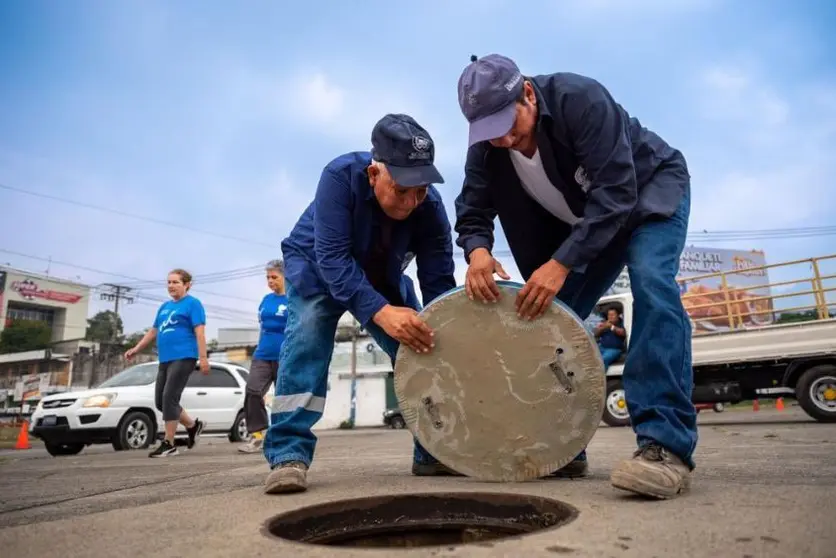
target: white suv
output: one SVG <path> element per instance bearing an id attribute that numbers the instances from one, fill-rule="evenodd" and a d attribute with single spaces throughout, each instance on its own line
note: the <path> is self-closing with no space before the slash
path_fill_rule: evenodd
<path id="1" fill-rule="evenodd" d="M 164 426 L 161 413 L 155 409 L 154 398 L 158 361 L 136 365 L 122 371 L 91 390 L 48 395 L 40 401 L 31 417 L 30 434 L 44 441 L 48 452 L 53 456 L 78 454 L 86 445 L 109 443 L 117 450 L 144 449 L 162 435 Z M 200 418 L 206 424 L 203 434 L 226 434 L 232 442 L 245 441 L 249 438 L 243 412 L 245 388 L 248 370 L 240 366 L 228 363 L 210 362 L 210 374 L 204 375 L 196 368 L 182 394 L 181 404 L 192 417 Z M 185 428 L 178 424 L 178 436 L 186 435 Z"/>

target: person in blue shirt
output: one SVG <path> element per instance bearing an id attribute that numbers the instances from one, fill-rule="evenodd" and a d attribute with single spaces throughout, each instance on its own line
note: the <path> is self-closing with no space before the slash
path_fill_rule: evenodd
<path id="1" fill-rule="evenodd" d="M 284 257 L 288 313 L 285 340 L 280 357 L 277 387 L 263 449 L 271 471 L 265 481 L 266 493 L 300 492 L 307 489 L 307 471 L 312 461 L 317 439 L 310 428 L 321 418 L 325 406 L 328 374 L 338 321 L 348 310 L 373 337 L 393 361 L 402 342 L 411 350 L 426 352 L 433 348 L 433 332 L 418 314 L 420 307 L 411 279 L 403 273 L 414 257 L 424 305 L 456 286 L 451 229 L 442 200 L 434 184 L 444 180 L 434 165 L 435 148 L 431 135 L 408 114 L 387 114 L 374 126 L 371 136 L 372 151 L 349 152 L 334 159 L 323 168 L 314 199 L 281 245 Z M 456 474 L 435 460 L 415 440 L 413 454 L 413 473 L 417 475 Z"/>
<path id="2" fill-rule="evenodd" d="M 515 261 L 526 282 L 515 301 L 521 319 L 537 319 L 557 296 L 584 320 L 626 264 L 630 276 L 634 303 L 631 342 L 623 373 L 625 396 L 639 450 L 613 470 L 610 483 L 617 488 L 659 498 L 672 498 L 689 488 L 697 437 L 696 410 L 692 402 L 691 330 L 675 278 L 686 237 L 690 208 L 690 177 L 684 155 L 627 113 L 602 84 L 590 77 L 564 72 L 526 77 L 509 57 L 493 54 L 481 58 L 473 57 L 458 80 L 458 104 L 470 127 L 463 188 L 455 201 L 457 242 L 467 258 L 466 291 L 473 297 L 490 302 L 499 296 L 493 275 L 508 276 L 492 255 L 494 220 L 498 216 Z M 556 473 L 560 476 L 585 476 L 588 469 L 585 452 Z"/>
<path id="3" fill-rule="evenodd" d="M 594 334 L 598 341 L 599 348 L 604 362 L 604 366 L 605 370 L 623 354 L 625 345 L 626 331 L 623 327 L 620 315 L 617 308 L 608 308 L 603 320 L 594 330 Z"/>
<path id="4" fill-rule="evenodd" d="M 169 273 L 167 280 L 168 292 L 171 298 L 160 306 L 152 327 L 139 342 L 124 354 L 128 361 L 156 339 L 159 357 L 159 368 L 155 386 L 155 406 L 161 412 L 165 426 L 164 440 L 148 456 L 154 458 L 178 455 L 174 440 L 178 422 L 187 429 L 189 449 L 194 447 L 205 425 L 203 421 L 190 417 L 180 405 L 180 398 L 192 373 L 198 367 L 203 374 L 209 374 L 209 367 L 205 334 L 206 315 L 201 301 L 188 293 L 193 278 L 186 270 L 176 269 Z"/>
<path id="5" fill-rule="evenodd" d="M 260 335 L 258 344 L 254 352 L 247 382 L 244 409 L 247 428 L 253 437 L 249 443 L 239 447 L 239 452 L 251 454 L 262 450 L 264 432 L 268 426 L 268 419 L 264 398 L 270 386 L 276 382 L 280 357 L 287 321 L 288 309 L 283 272 L 283 261 L 273 260 L 267 264 L 266 271 L 267 286 L 272 291 L 264 296 L 258 310 L 258 317 L 260 325 Z"/>

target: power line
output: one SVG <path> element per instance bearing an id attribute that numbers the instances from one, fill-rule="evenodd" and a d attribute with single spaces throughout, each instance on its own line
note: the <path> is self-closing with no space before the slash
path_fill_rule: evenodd
<path id="1" fill-rule="evenodd" d="M 244 311 L 227 307 L 205 303 L 201 301 L 205 309 L 207 318 L 214 318 L 223 321 L 252 324 L 257 324 L 257 320 L 248 316 L 254 315 Z M 138 301 L 144 299 L 156 303 L 157 306 L 168 300 L 167 298 L 139 292 L 134 292 L 134 298 Z M 93 294 L 97 293 L 112 294 L 107 285 L 99 286 L 86 284 L 78 281 L 73 282 L 89 289 Z M 36 257 L 11 251 L 0 249 L 0 252 L 12 253 L 26 257 L 30 257 L 34 259 L 45 260 L 45 258 Z M 95 270 L 92 268 L 84 268 L 95 272 L 112 275 L 119 275 L 99 270 Z M 64 262 L 59 262 L 55 260 L 51 262 L 72 267 L 80 267 Z M 246 299 L 245 300 L 257 303 L 256 299 Z M 221 293 L 217 296 L 224 296 Z"/>
<path id="2" fill-rule="evenodd" d="M 135 214 L 115 209 L 16 187 L 0 183 L 0 188 L 10 191 L 60 202 L 141 220 L 225 239 L 276 249 L 276 245 L 255 239 L 234 236 L 149 217 Z M 820 227 L 810 227 L 738 230 L 696 231 L 687 235 L 691 238 L 720 241 L 725 240 L 751 240 L 771 238 L 805 238 L 813 236 L 828 236 L 836 233 L 836 226 L 822 226 Z"/>
<path id="3" fill-rule="evenodd" d="M 152 281 L 118 273 L 111 272 L 58 260 L 36 256 L 6 249 L 0 248 L 0 252 L 31 259 L 83 270 L 99 274 L 135 280 L 138 283 L 125 283 L 125 285 L 136 290 L 140 290 L 146 284 L 149 288 L 155 286 L 160 287 L 165 286 L 166 281 Z M 261 301 L 254 299 L 210 291 L 204 289 L 198 284 L 194 288 L 201 291 L 206 294 L 249 302 L 257 303 Z M 230 273 L 234 271 L 238 272 L 249 268 L 241 268 L 238 270 L 230 270 L 226 272 L 217 272 L 220 273 Z M 258 269 L 260 273 L 264 266 L 255 266 L 251 269 Z M 195 280 L 201 282 L 200 276 L 196 276 Z M 243 278 L 246 276 L 239 276 L 229 280 Z M 248 276 L 254 276 L 252 273 Z"/>
<path id="4" fill-rule="evenodd" d="M 0 183 L 0 188 L 11 191 L 28 195 L 56 201 L 103 212 L 110 213 L 134 219 L 186 230 L 197 233 L 250 244 L 254 244 L 276 249 L 276 245 L 253 239 L 244 238 L 192 227 L 179 223 L 171 222 L 110 208 L 57 196 L 15 187 Z"/>
<path id="5" fill-rule="evenodd" d="M 214 283 L 225 282 L 259 276 L 264 273 L 264 265 L 257 265 L 246 268 L 242 268 L 225 272 L 219 272 L 215 274 L 199 275 L 195 275 L 193 282 L 197 283 L 196 288 L 201 288 L 200 285 Z M 128 283 L 132 288 L 158 287 L 166 286 L 167 280 L 147 280 L 142 282 Z M 203 291 L 208 293 L 210 291 Z"/>

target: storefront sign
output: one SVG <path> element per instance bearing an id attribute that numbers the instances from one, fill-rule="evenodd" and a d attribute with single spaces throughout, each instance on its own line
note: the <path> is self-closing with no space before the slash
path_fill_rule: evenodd
<path id="1" fill-rule="evenodd" d="M 31 279 L 26 279 L 22 281 L 16 281 L 11 284 L 11 289 L 19 294 L 22 299 L 29 300 L 40 299 L 70 304 L 74 304 L 81 300 L 83 296 L 78 294 L 42 289 L 37 282 Z"/>

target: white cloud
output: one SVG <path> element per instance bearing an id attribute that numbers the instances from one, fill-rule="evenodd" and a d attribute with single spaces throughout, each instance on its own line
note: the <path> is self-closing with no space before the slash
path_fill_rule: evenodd
<path id="1" fill-rule="evenodd" d="M 303 81 L 299 90 L 303 94 L 299 101 L 310 104 L 315 109 L 309 113 L 318 123 L 328 126 L 335 123 L 340 116 L 344 114 L 345 106 L 345 95 L 343 90 L 327 82 L 325 75 L 318 73 Z"/>
<path id="2" fill-rule="evenodd" d="M 282 92 L 276 101 L 279 107 L 279 114 L 283 121 L 310 128 L 313 123 L 317 132 L 336 143 L 344 151 L 369 149 L 372 127 L 386 113 L 408 113 L 431 134 L 436 146 L 436 165 L 440 168 L 463 169 L 466 143 L 466 124 L 464 120 L 451 122 L 447 119 L 439 118 L 439 111 L 406 92 L 407 84 L 398 85 L 397 81 L 383 85 L 364 81 L 359 83 L 336 79 L 319 70 L 295 75 L 277 89 Z"/>
<path id="3" fill-rule="evenodd" d="M 673 11 L 681 11 L 706 8 L 711 7 L 717 4 L 719 0 L 679 0 L 675 2 L 671 2 L 666 0 L 634 0 L 627 2 L 620 0 L 584 0 L 569 4 L 576 10 L 582 10 L 590 12 L 597 12 L 602 11 L 611 12 L 615 10 L 631 12 L 635 13 L 647 11 L 651 11 L 655 12 L 660 11 L 668 12 Z"/>
<path id="4" fill-rule="evenodd" d="M 770 84 L 758 80 L 754 76 L 740 68 L 719 66 L 707 69 L 701 78 L 707 94 L 702 98 L 702 111 L 707 118 L 724 123 L 733 123 L 743 127 L 738 131 L 747 135 L 747 140 L 757 145 L 766 145 L 774 139 L 777 131 L 790 123 L 791 110 L 789 102 Z"/>
<path id="5" fill-rule="evenodd" d="M 572 22 L 594 21 L 596 27 L 620 25 L 622 30 L 625 21 L 637 22 L 644 27 L 652 20 L 657 21 L 661 19 L 670 20 L 671 16 L 708 10 L 716 7 L 724 0 L 678 0 L 674 1 L 664 0 L 581 0 L 574 2 L 567 2 L 562 0 L 556 4 L 557 12 L 561 18 L 567 18 Z"/>
<path id="6" fill-rule="evenodd" d="M 701 159 L 694 166 L 692 222 L 694 229 L 756 229 L 789 226 L 803 226 L 822 221 L 836 206 L 836 197 L 831 183 L 836 167 L 832 154 L 836 148 L 836 111 L 821 86 L 803 88 L 768 81 L 752 69 L 725 65 L 706 69 L 697 81 L 699 117 L 707 123 L 707 130 L 716 142 L 715 148 L 704 151 L 711 160 Z"/>

